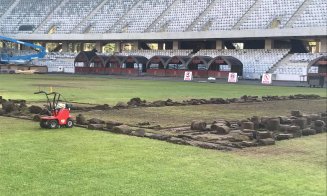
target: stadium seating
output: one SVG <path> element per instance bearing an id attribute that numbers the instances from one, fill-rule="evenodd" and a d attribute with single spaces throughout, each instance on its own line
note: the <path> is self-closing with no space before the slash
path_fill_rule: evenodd
<path id="1" fill-rule="evenodd" d="M 288 64 L 278 67 L 274 73 L 276 74 L 280 74 L 297 75 L 307 75 L 307 64 L 300 64 L 292 63 L 288 63 Z"/>
<path id="2" fill-rule="evenodd" d="M 57 9 L 50 17 L 48 21 L 39 29 L 38 33 L 48 33 L 49 29 L 54 25 L 57 27 L 56 32 L 57 33 L 70 33 L 93 9 L 97 7 L 102 0 L 70 0 L 62 6 L 61 9 Z"/>
<path id="3" fill-rule="evenodd" d="M 288 54 L 289 50 L 285 49 L 275 49 L 271 50 L 257 49 L 246 49 L 242 50 L 201 50 L 195 55 L 204 56 L 209 56 L 213 57 L 222 56 L 232 56 L 240 60 L 243 64 L 243 74 L 244 78 L 252 79 L 256 79 L 260 78 L 262 74 L 266 72 L 286 55 Z"/>
<path id="4" fill-rule="evenodd" d="M 70 73 L 74 73 L 75 68 L 74 67 L 74 61 L 76 54 L 72 53 L 67 53 L 53 52 L 49 52 L 45 57 L 45 58 L 33 61 L 33 64 L 40 66 L 47 66 L 48 68 L 48 72 L 59 72 Z"/>
<path id="5" fill-rule="evenodd" d="M 0 16 L 4 14 L 6 11 L 11 5 L 14 1 L 15 0 L 1 0 L 0 3 Z"/>
<path id="6" fill-rule="evenodd" d="M 270 28 L 270 23 L 275 19 L 279 20 L 281 22 L 280 23 L 279 27 L 283 27 L 288 21 L 304 1 L 305 0 L 263 0 L 261 1 L 260 1 L 258 6 L 250 15 L 244 22 L 240 27 L 240 29 L 261 29 Z"/>
<path id="7" fill-rule="evenodd" d="M 11 34 L 22 33 L 46 34 L 51 33 L 57 34 L 128 33 L 159 32 L 171 32 L 166 35 L 174 35 L 174 32 L 195 31 L 207 31 L 249 29 L 289 28 L 308 27 L 327 27 L 327 9 L 322 9 L 327 7 L 327 0 L 196 0 L 90 0 L 0 0 L 0 33 L 6 36 Z M 194 55 L 215 57 L 220 56 L 233 56 L 239 59 L 244 65 L 244 78 L 259 78 L 263 73 L 270 71 L 276 74 L 307 75 L 307 63 L 323 54 L 300 54 L 288 55 L 290 61 L 281 60 L 289 53 L 289 49 L 274 49 L 270 50 L 258 49 L 246 49 L 244 50 L 200 50 L 197 54 L 192 54 L 193 50 L 141 50 L 123 51 L 120 55 L 140 55 L 149 58 L 157 55 L 168 56 L 190 56 Z M 73 60 L 76 54 L 68 53 L 49 53 L 44 60 L 38 60 L 38 64 L 48 66 L 50 71 L 58 71 L 58 64 L 62 64 L 65 71 L 71 72 L 73 65 Z M 10 48 L 3 53 L 24 55 L 24 51 L 18 51 Z M 222 70 L 229 70 L 229 66 L 222 65 Z M 118 38 L 112 42 L 118 42 L 120 35 L 113 35 Z M 180 42 L 182 48 L 187 48 L 184 43 Z M 172 48 L 178 48 L 174 43 Z M 32 27 L 25 29 L 21 26 Z M 321 40 L 321 44 L 326 43 Z"/>
<path id="8" fill-rule="evenodd" d="M 57 34 L 70 33 L 118 33 L 125 32 L 130 33 L 151 31 L 149 32 L 173 32 L 213 30 L 229 30 L 235 28 L 235 25 L 241 29 L 263 29 L 275 27 L 284 28 L 287 23 L 292 20 L 290 27 L 300 27 L 327 26 L 327 10 L 322 8 L 327 7 L 327 2 L 324 0 L 251 0 L 199 0 L 195 1 L 191 0 L 143 0 L 141 1 L 133 0 L 45 0 L 22 0 L 17 3 L 16 7 L 7 14 L 0 18 L 1 29 L 3 33 L 17 33 L 20 25 L 33 25 L 38 30 L 32 33 L 48 33 L 51 28 L 55 26 Z M 13 4 L 14 0 L 1 0 L 0 5 L 0 17 Z M 278 21 L 277 26 L 274 26 L 274 21 Z"/>
<path id="9" fill-rule="evenodd" d="M 326 56 L 327 54 L 327 53 L 295 53 L 295 55 L 294 53 L 290 59 L 291 62 L 309 62 L 317 58 L 322 56 Z"/>
<path id="10" fill-rule="evenodd" d="M 45 59 L 54 60 L 58 58 L 59 59 L 74 59 L 76 55 L 75 53 L 57 52 L 50 52 L 46 54 Z"/>
<path id="11" fill-rule="evenodd" d="M 160 55 L 161 56 L 171 56 L 169 57 L 176 56 L 188 56 L 191 54 L 192 50 L 134 50 L 130 51 L 124 51 L 121 53 L 119 54 L 127 56 L 131 55 L 135 55 L 144 56 L 149 59 L 154 56 Z"/>
<path id="12" fill-rule="evenodd" d="M 14 48 L 0 48 L 0 53 L 3 54 L 1 53 L 9 54 L 11 56 L 17 56 L 30 55 L 37 54 L 38 52 L 34 50 L 18 50 Z"/>
<path id="13" fill-rule="evenodd" d="M 30 30 L 29 32 L 23 32 L 26 33 L 32 33 L 35 28 L 37 28 L 48 15 L 52 12 L 55 7 L 59 4 L 60 0 L 42 0 L 44 1 L 36 0 L 30 0 L 28 1 L 19 1 L 19 2 L 16 7 L 12 10 L 11 14 L 6 17 L 1 21 L 0 22 L 0 26 L 4 26 L 6 28 L 2 28 L 2 32 L 5 33 L 17 33 L 21 25 L 29 25 L 34 26 L 34 29 Z M 1 10 L 2 5 L 0 9 Z"/>
<path id="14" fill-rule="evenodd" d="M 200 31 L 204 29 L 206 24 L 207 26 L 208 24 L 208 30 L 230 30 L 237 22 L 246 12 L 253 4 L 256 1 L 252 0 L 244 1 L 226 0 L 223 0 L 219 1 L 215 1 L 215 2 L 211 10 L 203 17 L 196 24 L 193 28 L 192 30 L 195 31 Z"/>
<path id="15" fill-rule="evenodd" d="M 88 32 L 91 33 L 103 33 L 107 32 L 110 28 L 114 26 L 117 21 L 125 14 L 126 14 L 137 1 L 135 0 L 123 0 L 125 1 L 117 0 L 110 0 L 105 3 L 102 8 L 95 13 L 89 20 L 85 21 L 82 25 L 78 27 L 76 33 L 83 33 L 89 27 L 90 27 Z"/>
<path id="16" fill-rule="evenodd" d="M 213 0 L 196 0 L 198 1 L 190 0 L 181 0 L 171 9 L 155 24 L 154 28 L 150 29 L 151 32 L 165 31 L 170 32 L 181 32 L 186 30 L 189 25 L 203 12 L 212 1 Z"/>
<path id="17" fill-rule="evenodd" d="M 306 27 L 323 26 L 327 26 L 327 2 L 324 0 L 312 0 L 311 3 L 304 12 L 299 18 L 293 25 L 293 27 Z"/>
<path id="18" fill-rule="evenodd" d="M 296 54 L 292 54 L 288 62 L 286 62 L 283 64 L 279 65 L 276 69 L 274 73 L 277 74 L 300 75 L 306 75 L 308 74 L 308 66 L 309 62 L 313 60 L 322 56 L 326 56 L 327 54 L 327 53 L 294 53 Z M 311 67 L 311 69 L 309 71 L 311 73 L 317 73 L 317 67 Z"/>
<path id="19" fill-rule="evenodd" d="M 143 3 L 138 6 L 134 9 L 131 10 L 120 22 L 115 28 L 110 31 L 115 33 L 126 32 L 131 32 L 135 33 L 140 32 L 144 32 L 152 23 L 155 20 L 160 16 L 162 12 L 168 8 L 173 2 L 175 0 L 144 0 Z"/>
<path id="20" fill-rule="evenodd" d="M 40 66 L 47 66 L 48 68 L 48 72 L 55 72 L 70 73 L 74 73 L 75 71 L 74 63 L 73 61 L 53 60 L 40 60 L 35 62 L 35 65 Z"/>

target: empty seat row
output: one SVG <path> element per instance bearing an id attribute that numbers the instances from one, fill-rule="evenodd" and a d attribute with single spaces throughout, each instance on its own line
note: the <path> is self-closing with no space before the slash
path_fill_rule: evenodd
<path id="1" fill-rule="evenodd" d="M 244 75 L 249 75 L 249 79 L 255 79 L 270 70 L 276 63 L 282 59 L 288 54 L 289 50 L 287 49 L 273 49 L 269 50 L 261 49 L 245 49 L 243 50 L 201 50 L 195 55 L 215 57 L 220 56 L 232 56 L 240 60 L 243 64 L 243 71 Z"/>
<path id="2" fill-rule="evenodd" d="M 139 1 L 135 0 L 31 0 L 22 0 L 18 1 L 12 0 L 1 0 L 0 5 L 0 16 L 3 16 L 0 21 L 1 31 L 4 33 L 18 33 L 20 25 L 30 25 L 34 28 L 24 33 L 47 33 L 51 30 L 55 33 L 67 34 L 70 33 L 123 33 L 163 32 L 204 31 L 229 30 L 237 28 L 242 29 L 265 29 L 274 27 L 285 28 L 289 22 L 288 26 L 297 27 L 327 26 L 327 9 L 322 9 L 327 7 L 327 1 L 323 0 L 313 0 L 309 1 L 301 0 L 215 0 L 143 0 Z M 8 14 L 4 14 L 8 9 L 11 10 Z M 13 5 L 17 5 L 12 9 L 9 9 Z M 294 23 L 289 23 L 291 19 Z"/>

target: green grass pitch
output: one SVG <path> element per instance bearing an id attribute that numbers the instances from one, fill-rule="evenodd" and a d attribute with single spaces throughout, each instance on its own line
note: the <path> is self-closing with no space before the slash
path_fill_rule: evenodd
<path id="1" fill-rule="evenodd" d="M 0 195 L 137 195 L 192 195 L 197 196 L 236 195 L 279 195 L 291 196 L 326 195 L 326 133 L 313 136 L 278 142 L 275 146 L 247 149 L 243 151 L 229 152 L 202 149 L 194 147 L 177 145 L 166 142 L 96 131 L 92 131 L 80 128 L 66 129 L 60 129 L 53 131 L 40 129 L 38 123 L 10 118 L 0 117 Z M 44 101 L 44 97 L 32 93 L 38 90 L 49 90 L 50 85 L 55 90 L 61 92 L 68 100 L 91 103 L 105 103 L 114 104 L 119 101 L 127 101 L 133 97 L 140 97 L 147 100 L 160 100 L 170 98 L 174 100 L 182 100 L 191 98 L 230 97 L 238 97 L 244 95 L 271 95 L 314 94 L 326 96 L 326 89 L 312 89 L 308 88 L 243 85 L 238 85 L 142 80 L 114 79 L 106 77 L 63 76 L 51 75 L 0 75 L 0 94 L 5 98 L 26 99 L 30 101 Z"/>

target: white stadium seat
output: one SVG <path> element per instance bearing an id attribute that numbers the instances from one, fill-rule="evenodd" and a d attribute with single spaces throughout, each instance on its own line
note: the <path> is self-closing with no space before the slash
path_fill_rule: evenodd
<path id="1" fill-rule="evenodd" d="M 159 32 L 164 31 L 169 32 L 225 30 L 232 30 L 239 22 L 239 29 L 262 29 L 271 28 L 273 21 L 278 20 L 280 24 L 277 26 L 283 29 L 290 19 L 294 20 L 291 27 L 300 27 L 327 26 L 327 9 L 321 9 L 327 7 L 327 1 L 323 0 L 312 0 L 308 3 L 299 17 L 292 18 L 305 2 L 305 0 L 199 0 L 143 0 L 141 1 L 133 0 L 40 0 L 18 1 L 18 3 L 9 13 L 5 13 L 16 0 L 1 0 L 0 5 L 0 24 L 2 33 L 18 33 L 18 30 L 21 25 L 32 25 L 36 28 L 28 33 L 48 33 L 52 27 L 56 27 L 55 33 L 61 34 L 72 33 L 136 33 L 149 31 L 152 32 Z"/>

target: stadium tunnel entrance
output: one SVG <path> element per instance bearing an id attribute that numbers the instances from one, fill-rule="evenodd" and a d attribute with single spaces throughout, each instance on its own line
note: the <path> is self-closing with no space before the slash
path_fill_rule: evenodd
<path id="1" fill-rule="evenodd" d="M 97 56 L 95 50 L 91 50 L 93 51 L 83 51 L 81 52 L 76 56 L 74 61 L 75 73 L 87 74 L 92 73 L 93 68 L 90 66 L 94 66 L 94 64 L 91 65 L 91 59 L 93 59 L 93 57 Z"/>
<path id="2" fill-rule="evenodd" d="M 126 56 L 118 55 L 112 55 L 110 56 L 109 56 L 105 63 L 106 71 L 107 71 L 106 73 L 114 75 L 120 75 L 121 73 L 123 61 L 127 58 Z"/>
<path id="3" fill-rule="evenodd" d="M 316 75 L 325 76 L 323 77 L 327 78 L 327 56 L 322 56 L 320 57 L 315 59 L 311 61 L 308 65 L 308 74 L 311 75 Z"/>
<path id="4" fill-rule="evenodd" d="M 243 77 L 243 66 L 242 62 L 238 59 L 234 57 L 230 56 L 218 56 L 214 58 L 208 63 L 208 77 L 221 78 L 227 78 L 229 72 L 233 72 L 239 74 L 237 75 Z"/>
<path id="5" fill-rule="evenodd" d="M 308 65 L 308 72 L 307 80 L 310 87 L 319 87 L 323 88 L 327 80 L 327 56 L 322 56 L 320 57 L 315 59 L 311 61 Z"/>
<path id="6" fill-rule="evenodd" d="M 192 58 L 188 56 L 173 56 L 167 61 L 166 66 L 166 72 L 165 76 L 174 77 L 183 77 L 185 72 L 187 69 L 187 62 Z"/>
<path id="7" fill-rule="evenodd" d="M 139 56 L 131 55 L 126 57 L 122 63 L 122 67 L 121 72 L 122 75 L 134 75 L 136 76 L 146 72 L 146 65 L 148 61 L 149 60 L 145 57 L 143 56 Z"/>
<path id="8" fill-rule="evenodd" d="M 90 68 L 89 72 L 93 74 L 106 74 L 107 72 L 106 73 L 105 63 L 106 59 L 110 57 L 103 55 L 97 55 L 93 57 L 90 61 Z"/>
<path id="9" fill-rule="evenodd" d="M 193 78 L 194 77 L 208 77 L 208 67 L 209 63 L 212 59 L 212 57 L 208 56 L 195 56 L 191 58 L 187 63 L 188 70 L 192 71 Z"/>
<path id="10" fill-rule="evenodd" d="M 89 67 L 91 66 L 90 61 L 93 57 L 97 56 L 96 52 L 94 50 L 92 51 L 83 51 L 81 52 L 75 57 L 74 64 L 75 67 Z"/>
<path id="11" fill-rule="evenodd" d="M 97 55 L 93 57 L 90 61 L 90 65 L 91 65 L 90 67 L 100 68 L 104 68 L 105 66 L 105 62 L 108 57 L 109 56 L 101 55 Z"/>
<path id="12" fill-rule="evenodd" d="M 147 66 L 147 75 L 156 76 L 166 76 L 166 68 L 165 70 L 168 60 L 172 57 L 168 56 L 152 56 L 147 63 L 146 68 Z"/>

